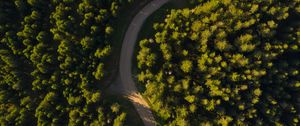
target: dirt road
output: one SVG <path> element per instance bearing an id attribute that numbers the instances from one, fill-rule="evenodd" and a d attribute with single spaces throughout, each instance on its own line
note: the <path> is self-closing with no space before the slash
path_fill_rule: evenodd
<path id="1" fill-rule="evenodd" d="M 111 88 L 115 89 L 128 97 L 134 105 L 137 111 L 143 122 L 146 126 L 152 126 L 156 125 L 156 123 L 153 115 L 147 103 L 143 98 L 138 91 L 136 86 L 133 80 L 132 67 L 132 59 L 135 45 L 139 33 L 143 24 L 147 18 L 148 17 L 155 11 L 170 0 L 154 0 L 148 4 L 135 16 L 131 22 L 131 23 L 128 28 L 123 41 L 120 60 L 119 69 L 119 77 L 114 83 Z"/>

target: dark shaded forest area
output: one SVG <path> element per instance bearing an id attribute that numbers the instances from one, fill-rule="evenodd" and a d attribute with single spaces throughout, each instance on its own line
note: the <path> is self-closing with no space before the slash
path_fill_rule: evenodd
<path id="1" fill-rule="evenodd" d="M 97 83 L 106 74 L 104 62 L 109 55 L 112 47 L 108 38 L 113 32 L 113 27 L 109 24 L 118 14 L 119 9 L 129 3 L 128 1 L 116 0 L 1 0 L 0 3 L 0 125 L 88 125 L 122 125 L 126 117 L 126 113 L 122 111 L 119 104 L 108 102 L 109 99 L 105 99 L 102 94 L 104 85 Z"/>

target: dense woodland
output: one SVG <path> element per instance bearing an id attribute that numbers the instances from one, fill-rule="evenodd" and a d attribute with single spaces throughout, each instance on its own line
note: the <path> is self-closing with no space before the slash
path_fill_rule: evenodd
<path id="1" fill-rule="evenodd" d="M 278 126 L 283 125 L 300 126 L 300 0 L 253 0 L 249 1 L 241 0 L 208 0 L 198 4 L 195 8 L 187 9 L 172 10 L 166 17 L 164 21 L 154 24 L 155 33 L 151 36 L 139 42 L 140 49 L 137 55 L 138 66 L 139 72 L 137 78 L 141 84 L 145 87 L 144 95 L 148 98 L 152 108 L 162 125 L 185 126 L 189 125 L 193 126 L 204 125 L 249 125 Z"/>
<path id="2" fill-rule="evenodd" d="M 113 32 L 113 27 L 109 24 L 118 14 L 119 9 L 123 6 L 129 4 L 128 0 L 23 0 L 1 0 L 0 3 L 0 125 L 22 125 L 26 126 L 39 125 L 122 125 L 126 117 L 126 113 L 123 111 L 118 103 L 112 103 L 103 97 L 103 90 L 104 84 L 98 83 L 106 75 L 104 62 L 109 55 L 111 50 L 111 43 L 108 38 Z"/>

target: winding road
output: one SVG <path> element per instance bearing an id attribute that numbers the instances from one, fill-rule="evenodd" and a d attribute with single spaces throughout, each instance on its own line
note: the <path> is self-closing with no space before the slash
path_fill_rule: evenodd
<path id="1" fill-rule="evenodd" d="M 132 59 L 136 41 L 139 33 L 143 24 L 147 18 L 148 17 L 154 12 L 159 9 L 159 8 L 170 0 L 153 0 L 142 9 L 140 11 L 133 19 L 130 24 L 127 30 L 124 38 L 123 41 L 119 66 L 119 74 L 117 78 L 113 84 L 111 88 L 116 89 L 121 93 L 125 95 L 133 104 L 142 120 L 145 125 L 146 126 L 155 126 L 156 124 L 154 117 L 152 113 L 148 104 L 138 91 L 136 86 L 133 80 L 132 67 Z"/>

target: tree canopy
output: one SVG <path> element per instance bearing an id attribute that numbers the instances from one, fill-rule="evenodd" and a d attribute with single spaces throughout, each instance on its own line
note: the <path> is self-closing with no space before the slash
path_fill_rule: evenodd
<path id="1" fill-rule="evenodd" d="M 236 0 L 212 0 L 202 1 L 200 0 L 197 6 L 193 8 L 180 9 L 171 11 L 162 22 L 157 22 L 153 27 L 155 31 L 152 36 L 140 41 L 137 59 L 139 72 L 137 77 L 140 83 L 146 88 L 144 94 L 148 98 L 153 110 L 161 120 L 162 125 L 189 125 L 193 126 L 198 125 L 290 125 L 298 126 L 300 119 L 300 76 L 299 72 L 300 66 L 300 61 L 299 57 L 300 53 L 300 2 L 297 0 L 275 1 L 271 0 L 254 0 L 250 1 Z"/>
<path id="2" fill-rule="evenodd" d="M 105 85 L 99 83 L 107 73 L 105 69 L 108 64 L 103 63 L 110 54 L 111 44 L 109 37 L 113 32 L 113 27 L 111 23 L 118 14 L 120 8 L 129 4 L 128 0 L 23 0 L 2 0 L 0 3 L 0 125 L 23 125 L 25 126 L 38 125 L 121 125 L 126 119 L 126 114 L 120 106 L 117 111 L 109 109 L 112 104 L 103 95 Z"/>

